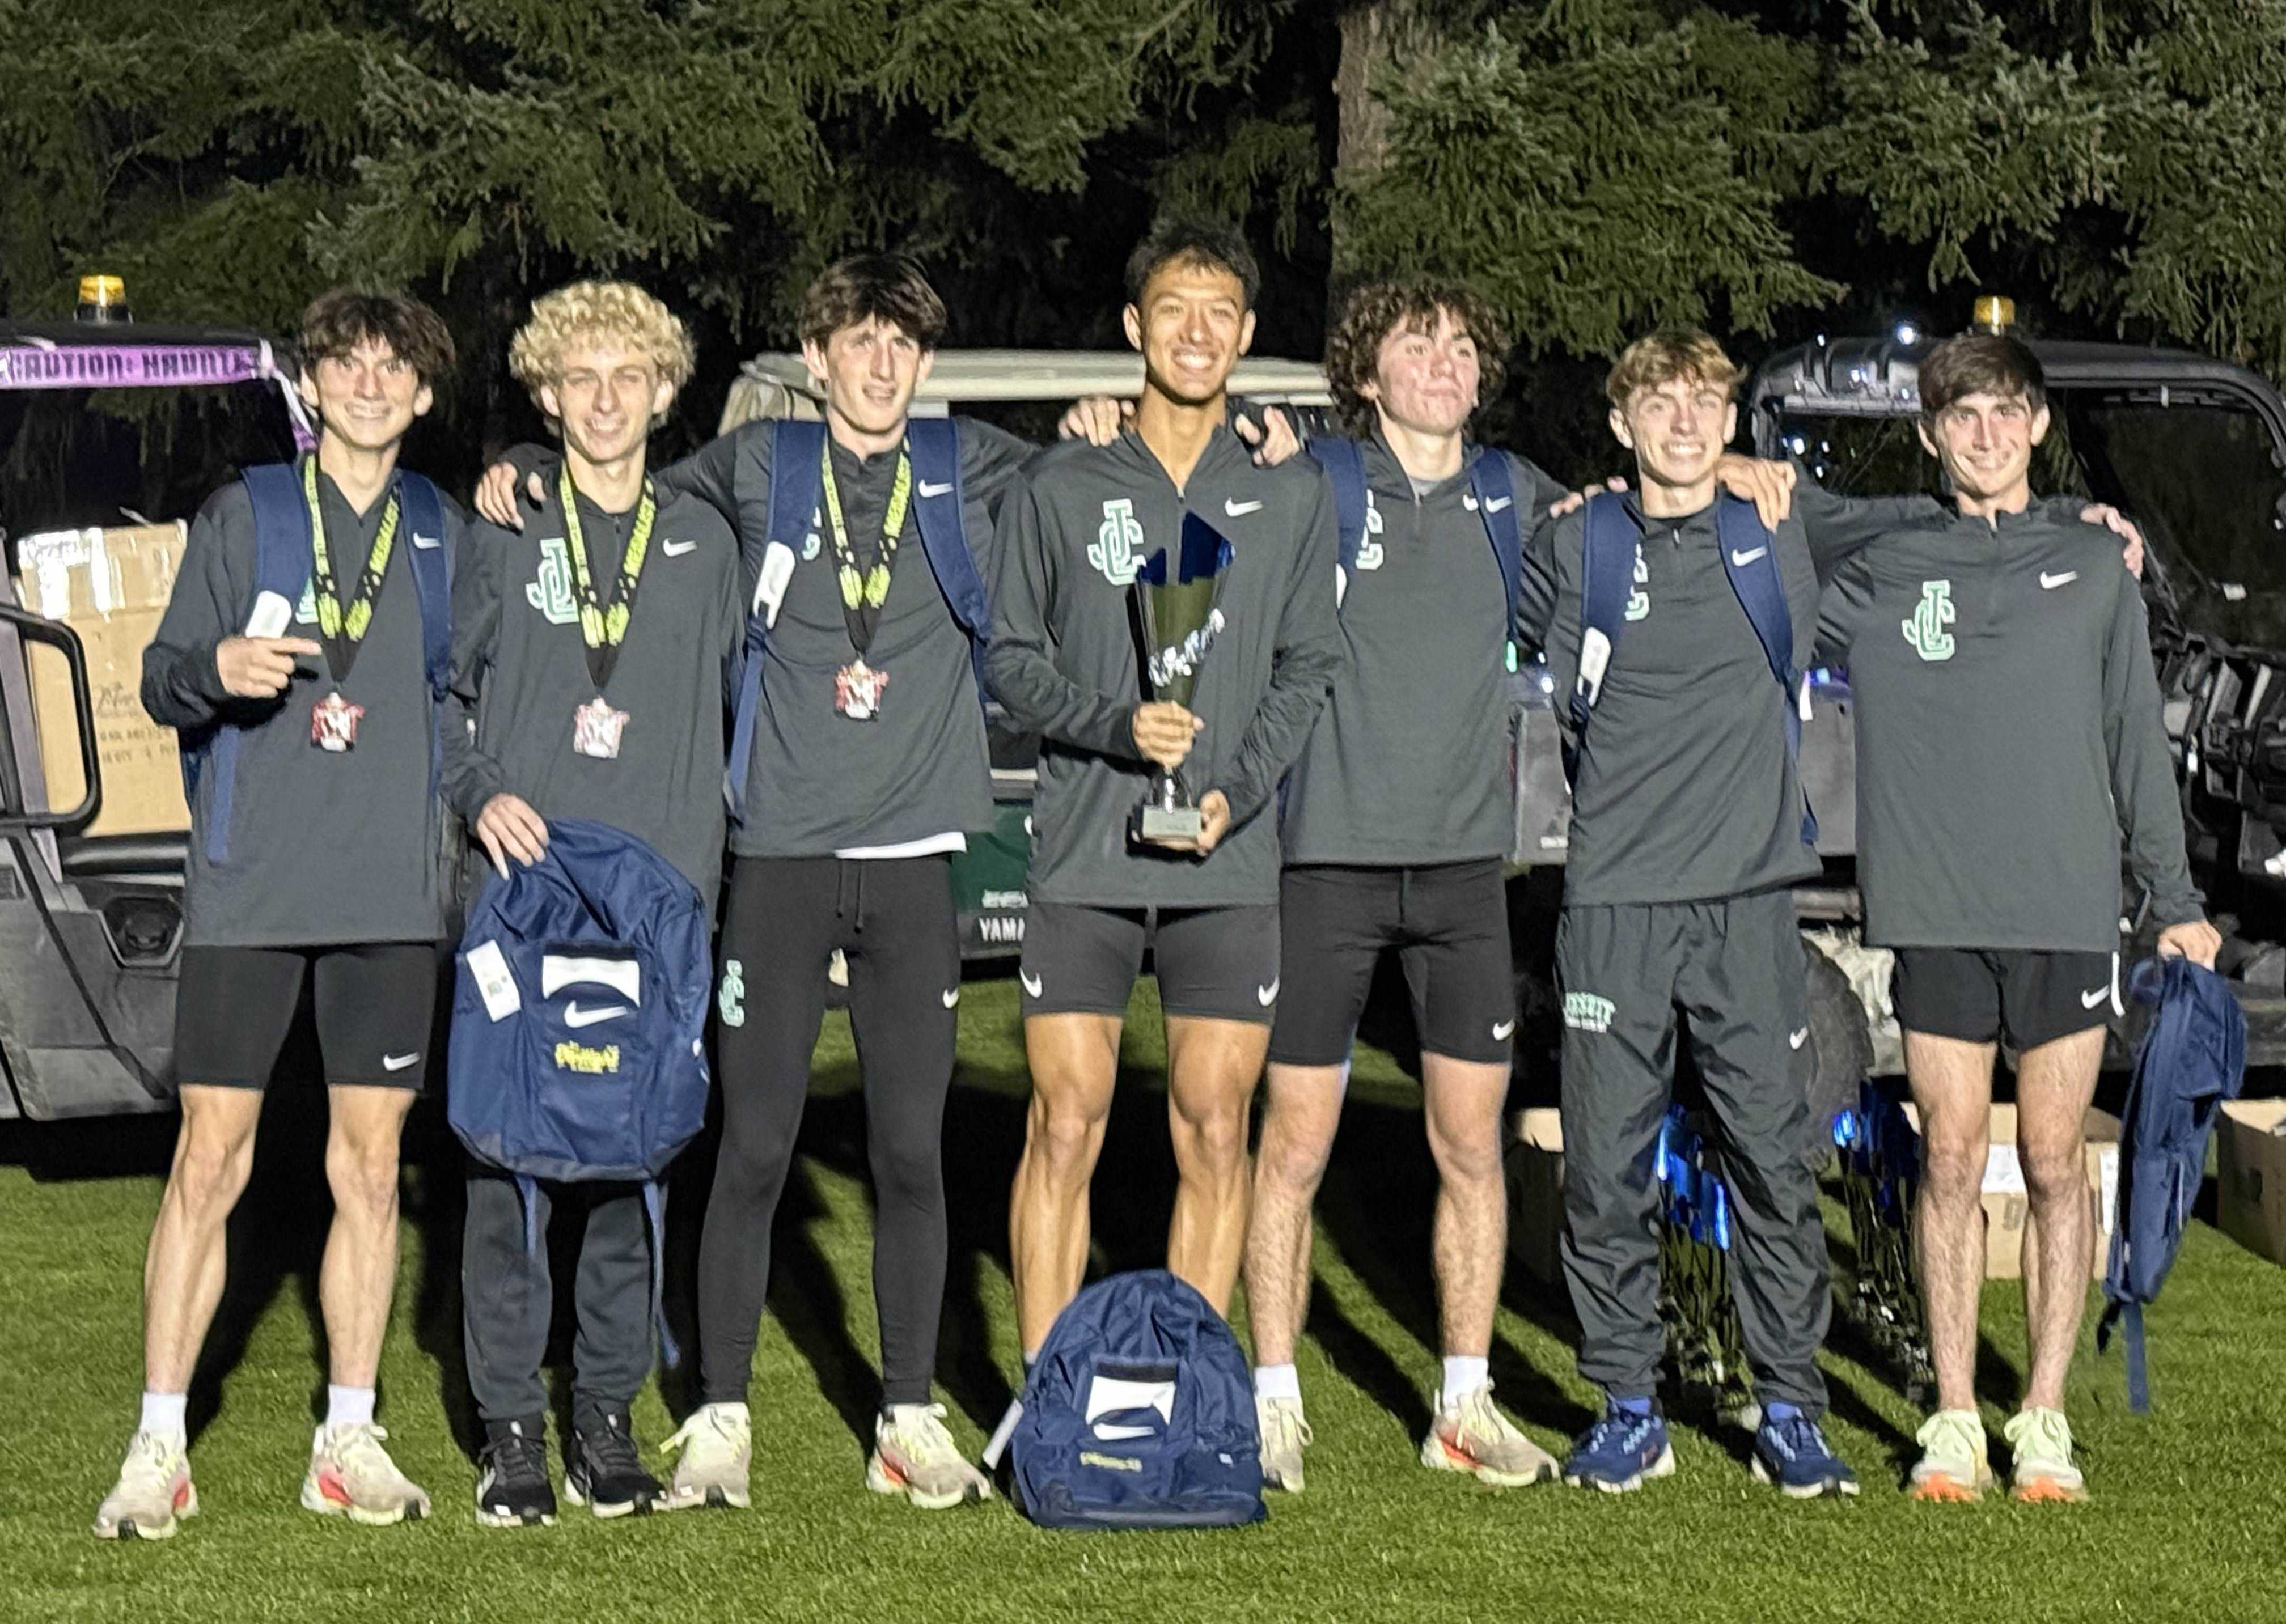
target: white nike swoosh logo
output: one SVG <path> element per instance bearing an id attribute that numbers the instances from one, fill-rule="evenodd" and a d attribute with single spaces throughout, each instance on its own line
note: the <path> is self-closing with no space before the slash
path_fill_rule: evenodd
<path id="1" fill-rule="evenodd" d="M 694 540 L 678 542 L 671 540 L 662 543 L 662 550 L 667 556 L 677 557 L 687 555 L 694 550 L 698 544 Z"/>
<path id="2" fill-rule="evenodd" d="M 582 1008 L 575 1000 L 565 1006 L 564 1016 L 566 1025 L 574 1028 L 582 1028 L 622 1016 L 629 1013 L 628 1005 L 618 1005 Z"/>
<path id="3" fill-rule="evenodd" d="M 1516 1023 L 1514 1019 L 1507 1021 L 1494 1023 L 1492 1029 L 1492 1035 L 1494 1041 L 1505 1041 L 1510 1037 L 1515 1029 Z"/>
<path id="4" fill-rule="evenodd" d="M 1242 516 L 1260 509 L 1264 504 L 1260 500 L 1242 502 L 1227 499 L 1224 505 L 1226 516 L 1234 517 Z"/>
<path id="5" fill-rule="evenodd" d="M 1271 1005 L 1276 998 L 1281 984 L 1281 978 L 1273 978 L 1273 981 L 1265 986 L 1257 986 L 1256 992 L 1258 1005 L 1265 1008 Z"/>
<path id="6" fill-rule="evenodd" d="M 1743 567 L 1763 557 L 1768 550 L 1766 546 L 1745 551 L 1731 550 L 1730 562 L 1734 567 Z"/>
<path id="7" fill-rule="evenodd" d="M 1483 510 L 1488 513 L 1496 513 L 1503 510 L 1512 505 L 1512 498 L 1504 497 L 1487 500 L 1483 505 Z"/>
<path id="8" fill-rule="evenodd" d="M 413 536 L 413 543 L 415 548 L 425 550 L 436 548 L 441 545 L 441 537 L 423 536 L 415 532 Z"/>
<path id="9" fill-rule="evenodd" d="M 953 488 L 951 482 L 933 483 L 924 480 L 918 483 L 918 494 L 925 499 L 934 499 L 949 493 Z"/>
<path id="10" fill-rule="evenodd" d="M 2040 586 L 2045 590 L 2053 590 L 2077 579 L 2077 571 L 2072 571 L 2053 575 L 2044 572 L 2039 577 Z"/>
<path id="11" fill-rule="evenodd" d="M 957 1006 L 960 1000 L 961 993 L 959 987 L 945 989 L 942 996 L 942 1005 L 949 1010 Z"/>
<path id="12" fill-rule="evenodd" d="M 400 1055 L 384 1055 L 382 1060 L 385 1070 L 392 1073 L 401 1071 L 415 1064 L 420 1059 L 419 1052 Z"/>
<path id="13" fill-rule="evenodd" d="M 1038 976 L 1029 972 L 1020 970 L 1019 979 L 1028 995 L 1036 998 L 1042 996 L 1042 981 Z"/>
<path id="14" fill-rule="evenodd" d="M 2110 997 L 2110 990 L 2107 986 L 2080 994 L 2080 1000 L 2084 1008 L 2092 1010 Z"/>
<path id="15" fill-rule="evenodd" d="M 1809 1029 L 1805 1027 L 1789 1034 L 1788 1040 L 1790 1049 L 1799 1050 L 1807 1040 L 1809 1034 Z"/>

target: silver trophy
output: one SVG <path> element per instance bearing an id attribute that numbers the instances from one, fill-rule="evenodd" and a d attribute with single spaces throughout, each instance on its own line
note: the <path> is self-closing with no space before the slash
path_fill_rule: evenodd
<path id="1" fill-rule="evenodd" d="M 1153 552 L 1139 569 L 1130 590 L 1144 652 L 1144 686 L 1147 698 L 1191 706 L 1201 664 L 1226 625 L 1219 600 L 1224 575 L 1233 556 L 1229 541 L 1196 515 L 1186 515 L 1172 571 L 1164 548 Z M 1130 816 L 1129 835 L 1136 843 L 1179 848 L 1194 846 L 1203 832 L 1204 816 L 1181 770 L 1154 765 L 1145 797 Z"/>

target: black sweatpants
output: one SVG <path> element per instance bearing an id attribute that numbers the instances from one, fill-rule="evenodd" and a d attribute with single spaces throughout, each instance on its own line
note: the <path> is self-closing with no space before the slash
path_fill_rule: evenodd
<path id="1" fill-rule="evenodd" d="M 527 1251 L 524 1214 L 515 1181 L 504 1173 L 479 1171 L 469 1176 L 463 1250 L 464 1342 L 469 1383 L 482 1418 L 488 1423 L 545 1418 L 548 1398 L 542 1370 L 553 1312 L 552 1286 L 545 1234 L 554 1203 L 579 1203 L 587 1210 L 575 1281 L 574 1417 L 627 1410 L 650 1372 L 653 1353 L 651 1315 L 651 1242 L 640 1187 L 623 1184 L 536 1184 L 534 1198 L 542 1245 Z"/>
<path id="2" fill-rule="evenodd" d="M 830 954 L 839 947 L 847 957 L 851 1015 L 866 1106 L 869 1156 L 877 1204 L 872 1277 L 881 1334 L 884 1405 L 929 1401 L 948 1250 L 942 1151 L 942 1115 L 954 1060 L 961 967 L 949 858 L 940 855 L 902 859 L 737 858 L 729 878 L 717 1007 L 724 1127 L 700 1249 L 699 1315 L 702 1391 L 706 1402 L 744 1401 L 768 1282 L 771 1224 L 792 1158 L 825 1002 Z"/>
<path id="3" fill-rule="evenodd" d="M 1580 1372 L 1616 1397 L 1651 1397 L 1666 1342 L 1659 1311 L 1657 1138 L 1672 1094 L 1678 1016 L 1687 1018 L 1694 1056 L 1725 1140 L 1720 1169 L 1732 1196 L 1732 1242 L 1728 1273 L 1760 1402 L 1787 1401 L 1814 1415 L 1824 1412 L 1827 1391 L 1814 1359 L 1829 1323 L 1828 1260 L 1808 1146 L 1806 978 L 1792 894 L 1779 889 L 1707 902 L 1565 908 L 1559 924 L 1556 960 L 1564 1014 L 1561 1092 L 1566 1218 L 1562 1263 L 1582 1333 Z"/>

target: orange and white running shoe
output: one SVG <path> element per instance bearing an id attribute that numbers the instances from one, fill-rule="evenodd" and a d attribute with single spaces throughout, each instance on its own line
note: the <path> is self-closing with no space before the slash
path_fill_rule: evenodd
<path id="1" fill-rule="evenodd" d="M 130 1439 L 116 1485 L 100 1504 L 91 1532 L 100 1539 L 162 1540 L 176 1533 L 179 1519 L 198 1514 L 199 1503 L 187 1463 L 186 1441 L 181 1433 L 138 1431 Z"/>
<path id="2" fill-rule="evenodd" d="M 1932 1415 L 1916 1434 L 1924 1454 L 1911 1470 L 1907 1491 L 1909 1498 L 1926 1502 L 1969 1502 L 1979 1501 L 1995 1480 L 1987 1458 L 1986 1433 L 1981 1418 L 1975 1410 L 1941 1410 Z"/>
<path id="3" fill-rule="evenodd" d="M 914 1506 L 926 1510 L 942 1510 L 991 1497 L 989 1480 L 964 1457 L 942 1421 L 947 1410 L 941 1405 L 896 1405 L 877 1418 L 875 1445 L 867 1468 L 866 1486 L 879 1494 L 904 1494 Z"/>
<path id="4" fill-rule="evenodd" d="M 388 1432 L 375 1423 L 367 1423 L 318 1429 L 313 1438 L 311 1459 L 299 1497 L 304 1509 L 327 1516 L 346 1516 L 359 1524 L 378 1526 L 425 1518 L 430 1509 L 430 1496 L 400 1472 L 383 1446 Z"/>
<path id="5" fill-rule="evenodd" d="M 1517 1486 L 1555 1479 L 1559 1467 L 1555 1458 L 1520 1431 L 1494 1405 L 1489 1381 L 1437 1414 L 1421 1450 L 1421 1463 L 1432 1469 L 1470 1473 L 1485 1483 L 1500 1487 Z"/>
<path id="6" fill-rule="evenodd" d="M 2073 1442 L 2069 1427 L 2061 1410 L 2043 1407 L 2023 1409 L 2004 1424 L 2004 1438 L 2014 1447 L 2011 1497 L 2020 1502 L 2081 1502 L 2089 1498 L 2083 1474 L 2072 1462 Z"/>

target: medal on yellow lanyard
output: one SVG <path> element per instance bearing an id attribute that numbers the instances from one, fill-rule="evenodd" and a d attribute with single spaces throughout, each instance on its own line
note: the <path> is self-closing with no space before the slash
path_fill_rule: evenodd
<path id="1" fill-rule="evenodd" d="M 349 702 L 341 690 L 359 654 L 384 583 L 400 514 L 398 489 L 392 484 L 377 532 L 360 575 L 357 595 L 345 611 L 341 603 L 327 542 L 319 492 L 317 460 L 314 454 L 303 460 L 302 482 L 309 517 L 312 570 L 312 591 L 325 657 L 335 687 L 312 707 L 311 744 L 329 753 L 343 753 L 353 748 L 366 706 Z"/>
<path id="2" fill-rule="evenodd" d="M 568 463 L 559 477 L 559 493 L 580 629 L 588 671 L 596 690 L 594 698 L 574 710 L 574 750 L 580 755 L 598 760 L 616 760 L 629 714 L 612 706 L 603 694 L 618 659 L 629 626 L 656 517 L 656 504 L 652 481 L 645 477 L 633 527 L 620 561 L 613 599 L 607 608 L 601 603 L 589 564 Z"/>
<path id="3" fill-rule="evenodd" d="M 846 625 L 856 658 L 836 673 L 835 710 L 854 721 L 878 719 L 889 674 L 867 663 L 866 656 L 889 593 L 900 536 L 910 508 L 912 479 L 910 454 L 901 446 L 892 492 L 884 520 L 879 555 L 870 570 L 861 571 L 848 537 L 832 466 L 830 444 L 821 448 L 823 496 L 833 546 L 839 588 Z"/>

